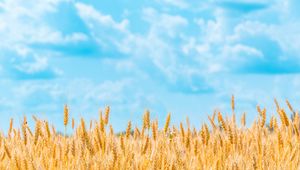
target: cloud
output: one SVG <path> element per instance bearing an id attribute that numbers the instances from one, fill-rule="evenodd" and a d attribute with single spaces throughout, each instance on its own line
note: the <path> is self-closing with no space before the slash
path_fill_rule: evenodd
<path id="1" fill-rule="evenodd" d="M 206 92 L 210 90 L 204 80 L 199 83 L 195 83 L 194 78 L 190 78 L 191 74 L 183 74 L 181 68 L 186 66 L 181 66 L 178 52 L 177 45 L 173 43 L 174 39 L 179 39 L 178 44 L 180 44 L 180 36 L 176 33 L 182 28 L 187 27 L 189 23 L 187 19 L 179 15 L 171 15 L 159 12 L 152 8 L 147 8 L 143 9 L 143 18 L 150 26 L 147 33 L 143 35 L 136 34 L 130 31 L 127 20 L 123 20 L 120 22 L 115 21 L 110 15 L 106 15 L 88 5 L 80 3 L 76 5 L 80 15 L 87 24 L 93 33 L 93 36 L 104 50 L 106 54 L 111 50 L 116 50 L 128 56 L 128 59 L 137 65 L 134 69 L 138 68 L 138 70 L 134 70 L 133 72 L 141 71 L 149 77 L 153 76 L 157 79 L 163 82 L 166 87 L 171 86 L 172 89 L 178 91 L 189 91 L 192 93 Z M 196 76 L 199 77 L 200 73 Z M 103 41 L 106 44 L 102 44 Z"/>
<path id="2" fill-rule="evenodd" d="M 19 80 L 34 79 L 52 79 L 58 76 L 60 73 L 59 69 L 56 68 L 49 65 L 48 59 L 45 55 L 44 57 L 38 54 L 33 52 L 29 49 L 24 49 L 20 48 L 17 52 L 9 50 L 2 50 L 2 54 L 0 55 L 2 58 L 0 61 L 2 65 L 4 71 L 2 72 L 2 76 L 6 78 Z"/>
<path id="3" fill-rule="evenodd" d="M 114 21 L 110 15 L 105 15 L 93 8 L 92 6 L 81 3 L 76 3 L 76 7 L 80 16 L 83 20 L 90 30 L 94 40 L 96 41 L 98 45 L 100 45 L 102 51 L 104 52 L 108 52 L 118 50 L 121 52 L 125 52 L 122 48 L 122 43 L 120 43 L 129 33 L 127 29 L 127 25 L 129 24 L 129 21 L 125 19 L 118 23 L 118 22 Z"/>
<path id="4" fill-rule="evenodd" d="M 110 15 L 105 15 L 96 10 L 91 6 L 81 3 L 76 3 L 75 5 L 78 10 L 80 16 L 87 21 L 88 25 L 91 27 L 93 27 L 93 21 L 91 22 L 88 20 L 95 20 L 100 24 L 107 27 L 117 30 L 121 32 L 126 32 L 126 28 L 128 23 L 128 20 L 123 20 L 122 22 L 118 23 L 114 21 Z"/>
<path id="5" fill-rule="evenodd" d="M 61 30 L 56 29 L 55 25 L 50 23 L 47 16 L 57 12 L 58 8 L 61 4 L 68 4 L 68 6 L 71 6 L 70 2 L 62 0 L 32 1 L 30 0 L 25 2 L 21 1 L 6 1 L 2 2 L 0 8 L 2 11 L 0 14 L 0 35 L 3 40 L 0 46 L 0 49 L 9 49 L 13 51 L 17 51 L 19 46 L 24 46 L 29 49 L 34 53 L 33 49 L 38 50 L 38 48 L 34 49 L 34 45 L 47 47 L 46 45 L 62 46 L 66 46 L 69 44 L 79 43 L 88 41 L 89 38 L 87 34 L 81 30 L 69 30 L 69 32 L 64 32 Z M 60 20 L 56 18 L 56 22 Z"/>
<path id="6" fill-rule="evenodd" d="M 62 2 L 58 4 L 57 5 L 54 12 L 48 13 L 44 19 L 48 26 L 55 30 L 59 30 L 59 32 L 63 35 L 68 35 L 71 33 L 80 33 L 89 36 L 90 32 L 87 26 L 78 13 L 76 6 L 76 5 L 73 0 L 72 2 L 68 1 L 66 2 Z"/>
<path id="7" fill-rule="evenodd" d="M 292 82 L 294 90 L 299 84 L 290 77 L 299 75 L 300 34 L 299 30 L 300 22 L 297 11 L 299 4 L 296 0 L 281 1 L 269 0 L 241 0 L 237 1 L 229 0 L 192 1 L 178 0 L 158 0 L 149 2 L 141 1 L 134 3 L 116 2 L 97 2 L 93 1 L 77 2 L 68 0 L 8 1 L 0 1 L 0 36 L 2 40 L 0 47 L 0 89 L 6 89 L 0 97 L 1 112 L 37 112 L 46 111 L 54 122 L 60 120 L 62 105 L 68 102 L 74 109 L 74 115 L 90 118 L 98 111 L 96 107 L 109 104 L 115 109 L 112 117 L 114 123 L 126 125 L 126 118 L 138 119 L 144 108 L 148 107 L 155 110 L 154 114 L 163 117 L 159 113 L 174 109 L 174 112 L 189 111 L 195 115 L 198 110 L 208 112 L 213 105 L 211 101 L 225 110 L 230 110 L 228 102 L 232 93 L 240 94 L 241 107 L 249 109 L 257 104 L 253 96 L 264 103 L 268 95 L 285 97 L 294 95 L 290 89 L 286 89 L 286 82 Z M 205 109 L 199 107 L 205 105 Z"/>
<path id="8" fill-rule="evenodd" d="M 0 8 L 4 11 L 0 15 L 0 22 L 2 26 L 0 28 L 0 34 L 5 40 L 4 42 L 8 44 L 8 45 L 18 43 L 25 43 L 35 41 L 52 41 L 59 37 L 59 33 L 56 31 L 54 31 L 50 28 L 43 22 L 44 18 L 44 15 L 55 10 L 56 5 L 61 1 L 40 1 L 38 2 L 29 0 L 25 2 L 21 1 L 4 1 Z"/>
<path id="9" fill-rule="evenodd" d="M 259 51 L 264 56 L 256 60 L 249 60 L 241 71 L 243 72 L 264 73 L 276 74 L 295 73 L 299 72 L 298 66 L 300 63 L 298 62 L 299 56 L 299 52 L 296 52 L 297 40 L 296 44 L 291 42 L 296 32 L 291 25 L 289 33 L 284 31 L 288 28 L 279 25 L 268 25 L 257 22 L 252 22 L 246 21 L 236 26 L 235 29 L 236 33 L 235 33 L 233 41 L 238 42 L 246 46 L 251 47 Z M 289 39 L 289 41 L 285 40 Z"/>
<path id="10" fill-rule="evenodd" d="M 172 38 L 174 38 L 175 36 L 179 36 L 177 34 L 180 28 L 182 28 L 188 25 L 188 20 L 185 18 L 179 15 L 171 15 L 162 13 L 158 13 L 155 9 L 151 8 L 147 8 L 143 9 L 143 17 L 146 21 L 150 23 L 150 28 L 149 32 L 157 35 L 164 36 L 168 36 Z"/>
<path id="11" fill-rule="evenodd" d="M 235 5 L 231 5 L 231 1 L 220 1 L 216 4 L 225 4 L 229 6 L 224 9 L 216 9 L 214 13 L 214 19 L 209 19 L 201 18 L 195 19 L 195 23 L 199 26 L 199 31 L 196 39 L 192 36 L 187 38 L 187 44 L 182 47 L 184 54 L 196 56 L 201 56 L 196 60 L 199 64 L 203 64 L 206 70 L 211 70 L 211 73 L 220 73 L 222 72 L 242 74 L 282 74 L 299 73 L 299 64 L 298 60 L 299 56 L 298 45 L 296 38 L 298 34 L 297 26 L 298 22 L 286 20 L 277 20 L 284 13 L 274 13 L 278 11 L 279 4 L 272 5 L 268 2 L 261 2 L 266 5 L 262 8 L 245 11 L 247 16 L 240 15 L 238 16 L 227 15 L 227 11 L 234 11 Z M 269 14 L 273 14 L 276 19 L 272 22 L 266 22 L 264 15 L 273 16 Z M 250 2 L 247 1 L 243 2 L 237 2 L 248 6 Z M 255 1 L 250 3 L 256 4 Z M 254 12 L 259 11 L 259 13 Z"/>

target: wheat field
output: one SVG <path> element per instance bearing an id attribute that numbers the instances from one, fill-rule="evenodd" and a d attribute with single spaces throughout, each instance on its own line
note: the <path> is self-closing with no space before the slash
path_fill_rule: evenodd
<path id="1" fill-rule="evenodd" d="M 143 117 L 143 124 L 142 128 L 132 127 L 132 123 L 128 122 L 127 128 L 124 132 L 117 135 L 109 123 L 110 108 L 106 107 L 103 113 L 99 112 L 99 120 L 93 120 L 87 124 L 82 118 L 78 123 L 70 116 L 68 106 L 64 107 L 64 118 L 61 122 L 65 125 L 65 129 L 72 128 L 73 133 L 67 135 L 56 132 L 55 128 L 46 121 L 33 117 L 35 124 L 35 129 L 30 129 L 27 124 L 27 120 L 25 116 L 21 128 L 14 128 L 12 118 L 7 135 L 0 134 L 0 169 L 88 169 L 181 169 L 276 169 L 280 170 L 287 169 L 299 169 L 300 150 L 299 123 L 299 115 L 286 100 L 289 110 L 284 110 L 275 99 L 277 113 L 267 120 L 267 109 L 257 106 L 257 119 L 251 124 L 246 126 L 246 115 L 245 113 L 236 121 L 234 97 L 232 97 L 232 113 L 231 117 L 225 117 L 220 111 L 215 111 L 208 119 L 208 123 L 202 125 L 201 129 L 197 130 L 189 124 L 189 121 L 175 125 L 170 125 L 171 113 L 167 117 L 162 128 L 158 128 L 158 120 L 150 120 L 150 112 L 146 110 Z M 287 118 L 289 114 L 293 115 L 291 119 Z"/>

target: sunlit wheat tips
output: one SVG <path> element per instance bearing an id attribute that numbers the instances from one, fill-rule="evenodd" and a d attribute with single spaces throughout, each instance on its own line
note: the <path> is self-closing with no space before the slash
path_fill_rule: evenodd
<path id="1" fill-rule="evenodd" d="M 64 126 L 67 126 L 69 118 L 69 109 L 67 105 L 65 105 L 64 108 Z"/>

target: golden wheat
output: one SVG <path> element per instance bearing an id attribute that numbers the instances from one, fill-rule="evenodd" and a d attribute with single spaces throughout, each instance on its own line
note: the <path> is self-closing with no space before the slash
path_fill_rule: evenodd
<path id="1" fill-rule="evenodd" d="M 235 123 L 235 119 L 225 116 L 219 111 L 215 111 L 212 116 L 208 116 L 209 127 L 205 122 L 199 130 L 190 125 L 188 118 L 186 120 L 186 128 L 181 121 L 178 126 L 170 124 L 171 114 L 168 113 L 164 126 L 160 129 L 157 121 L 150 120 L 150 112 L 146 109 L 143 119 L 143 127 L 133 127 L 130 120 L 124 133 L 115 134 L 112 126 L 109 122 L 110 107 L 106 107 L 104 117 L 100 110 L 99 121 L 90 120 L 90 126 L 86 126 L 83 118 L 79 119 L 80 123 L 75 128 L 75 119 L 72 117 L 72 133 L 62 135 L 47 121 L 33 116 L 35 127 L 34 132 L 27 124 L 26 116 L 21 124 L 20 129 L 15 128 L 11 119 L 7 135 L 0 133 L 0 169 L 22 169 L 26 170 L 37 169 L 112 169 L 200 169 L 300 169 L 300 152 L 299 117 L 298 113 L 286 99 L 290 113 L 294 115 L 290 121 L 288 114 L 275 100 L 276 108 L 281 124 L 277 124 L 277 117 L 271 114 L 268 120 L 266 109 L 256 108 L 260 116 L 250 125 L 246 127 L 246 113 L 241 114 L 241 128 Z M 63 126 L 67 126 L 70 113 L 66 104 L 64 110 L 64 119 Z M 236 111 L 234 99 L 232 95 L 231 109 L 234 115 Z M 217 115 L 218 123 L 214 120 Z"/>

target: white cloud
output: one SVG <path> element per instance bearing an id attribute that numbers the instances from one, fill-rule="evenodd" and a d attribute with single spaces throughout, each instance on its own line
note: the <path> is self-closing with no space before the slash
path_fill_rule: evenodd
<path id="1" fill-rule="evenodd" d="M 69 0 L 68 4 L 76 18 L 84 28 L 84 33 L 75 31 L 48 23 L 48 14 L 63 12 L 65 5 L 62 0 L 30 0 L 26 1 L 16 0 L 0 1 L 0 36 L 2 40 L 0 47 L 0 75 L 5 78 L 5 73 L 10 72 L 26 77 L 34 75 L 42 77 L 50 73 L 59 74 L 64 76 L 57 79 L 45 80 L 40 79 L 33 81 L 29 79 L 2 85 L 2 79 L 0 85 L 8 97 L 1 97 L 0 102 L 6 111 L 49 111 L 49 113 L 58 113 L 64 103 L 70 103 L 76 110 L 76 114 L 96 111 L 98 105 L 111 104 L 116 111 L 115 117 L 119 118 L 120 114 L 140 111 L 142 107 L 149 106 L 163 110 L 166 103 L 172 103 L 174 107 L 179 107 L 175 100 L 189 99 L 183 102 L 196 101 L 200 95 L 192 95 L 216 90 L 216 94 L 206 95 L 222 106 L 233 92 L 241 95 L 237 98 L 250 103 L 244 107 L 255 104 L 254 96 L 261 101 L 266 101 L 265 96 L 272 94 L 279 96 L 293 96 L 300 83 L 292 80 L 292 88 L 286 89 L 286 82 L 291 82 L 291 78 L 275 78 L 271 76 L 259 77 L 261 76 L 232 75 L 232 73 L 242 72 L 244 67 L 259 74 L 268 72 L 281 73 L 296 73 L 288 68 L 296 68 L 300 52 L 299 29 L 300 23 L 297 11 L 299 3 L 295 1 L 257 1 L 243 0 L 236 3 L 232 1 L 213 1 L 155 0 L 159 3 L 143 3 L 132 11 L 131 5 L 120 6 L 121 14 L 115 11 L 104 13 L 103 6 L 93 6 L 93 2 L 86 4 Z M 89 51 L 92 55 L 99 56 L 108 53 L 122 55 L 122 59 L 108 57 L 87 59 L 67 57 L 70 53 L 52 57 L 55 48 L 68 51 L 68 44 L 75 44 L 81 47 L 80 41 L 85 45 L 71 54 Z M 89 71 L 83 72 L 87 67 L 79 67 L 73 72 L 73 61 L 95 62 Z M 217 2 L 230 2 L 234 5 L 245 7 L 250 4 L 256 9 L 244 9 L 251 12 L 244 12 L 236 7 L 221 7 Z M 98 67 L 110 76 L 94 72 Z M 260 6 L 255 7 L 256 3 L 265 3 Z M 77 23 L 73 24 L 66 25 L 73 28 Z M 15 81 L 10 76 L 7 81 Z M 287 65 L 281 69 L 285 60 Z M 205 101 L 210 105 L 209 100 L 204 97 Z M 21 106 L 14 110 L 14 105 Z M 163 97 L 170 100 L 161 101 Z M 69 75 L 63 75 L 63 70 Z M 62 70 L 58 72 L 59 65 Z M 273 53 L 269 51 L 278 51 Z"/>
<path id="2" fill-rule="evenodd" d="M 0 8 L 2 11 L 0 14 L 0 35 L 3 40 L 0 46 L 0 48 L 9 48 L 18 44 L 22 44 L 24 45 L 32 43 L 52 43 L 57 44 L 73 42 L 82 41 L 86 40 L 86 35 L 79 33 L 72 33 L 69 35 L 63 35 L 60 30 L 56 30 L 47 25 L 46 19 L 47 19 L 46 15 L 55 11 L 57 7 L 60 3 L 68 1 L 69 0 L 49 0 L 41 1 L 43 0 L 36 1 L 32 0 L 26 1 L 22 1 L 18 0 L 14 1 L 7 0 L 1 3 Z"/>
<path id="3" fill-rule="evenodd" d="M 46 57 L 42 57 L 34 56 L 33 59 L 34 57 L 34 62 L 23 62 L 18 65 L 15 66 L 17 70 L 30 74 L 35 73 L 45 69 L 48 67 L 48 61 Z"/>
<path id="4" fill-rule="evenodd" d="M 185 90 L 189 88 L 193 91 L 201 90 L 201 86 L 205 84 L 202 80 L 201 83 L 194 83 L 194 77 L 201 77 L 200 68 L 195 68 L 193 65 L 191 69 L 187 69 L 185 64 L 181 63 L 184 59 L 180 56 L 181 54 L 177 52 L 180 51 L 181 40 L 184 34 L 181 30 L 189 26 L 189 21 L 185 18 L 179 15 L 172 15 L 160 12 L 152 8 L 144 8 L 142 12 L 142 18 L 150 24 L 148 31 L 144 34 L 136 34 L 130 31 L 126 24 L 129 21 L 125 19 L 118 22 L 109 15 L 103 14 L 98 10 L 95 9 L 91 6 L 81 3 L 77 3 L 76 6 L 79 13 L 82 18 L 87 24 L 92 32 L 94 37 L 105 50 L 117 50 L 130 56 L 129 59 L 131 63 L 135 63 L 136 68 L 130 64 L 131 68 L 136 75 L 144 76 L 146 74 L 149 76 L 154 73 L 167 85 L 176 86 L 176 90 L 180 90 L 180 87 L 175 84 L 186 81 L 187 83 L 181 84 L 184 86 Z M 178 39 L 178 44 L 174 43 L 174 39 Z M 142 74 L 136 73 L 142 71 Z M 114 66 L 119 68 L 119 65 Z"/>
<path id="5" fill-rule="evenodd" d="M 255 48 L 239 44 L 235 44 L 237 45 L 230 46 L 226 46 L 224 47 L 224 51 L 223 53 L 227 60 L 233 59 L 235 61 L 242 61 L 249 60 L 248 56 L 249 57 L 254 57 L 258 59 L 261 58 L 261 60 L 264 56 L 264 54 L 260 51 Z M 240 58 L 243 56 L 247 56 L 247 58 Z"/>
<path id="6" fill-rule="evenodd" d="M 219 73 L 223 71 L 234 71 L 234 70 L 238 64 L 241 68 L 244 65 L 252 65 L 255 69 L 255 65 L 263 64 L 265 66 L 269 67 L 269 71 L 271 72 L 281 68 L 283 72 L 288 68 L 284 69 L 278 64 L 282 61 L 284 61 L 296 64 L 300 54 L 299 31 L 298 27 L 299 27 L 300 20 L 294 17 L 288 12 L 291 7 L 290 5 L 292 1 L 281 4 L 281 0 L 274 3 L 264 2 L 268 7 L 255 13 L 250 13 L 246 15 L 236 16 L 229 15 L 221 8 L 216 8 L 212 10 L 213 18 L 209 17 L 209 19 L 202 18 L 194 19 L 194 21 L 199 27 L 199 31 L 195 34 L 187 38 L 181 49 L 185 55 L 193 56 L 195 58 L 199 65 L 204 65 L 205 70 L 209 73 Z M 274 51 L 272 52 L 266 47 L 269 46 Z"/>
<path id="7" fill-rule="evenodd" d="M 296 22 L 282 21 L 283 23 L 279 25 L 280 24 L 265 24 L 257 21 L 251 22 L 253 21 L 246 21 L 238 24 L 235 28 L 235 34 L 229 38 L 233 41 L 239 41 L 243 39 L 248 36 L 263 35 L 269 37 L 277 42 L 280 46 L 283 51 L 287 54 L 300 54 L 300 42 L 298 41 L 300 37 L 300 30 L 298 29 L 300 26 L 300 21 Z"/>
<path id="8" fill-rule="evenodd" d="M 72 32 L 65 34 L 58 30 L 50 26 L 47 22 L 47 15 L 56 12 L 58 6 L 62 3 L 68 3 L 69 0 L 30 0 L 26 1 L 16 0 L 15 1 L 5 0 L 0 3 L 0 36 L 2 40 L 0 47 L 1 52 L 0 57 L 4 63 L 9 64 L 2 66 L 6 69 L 7 74 L 12 75 L 19 75 L 16 77 L 23 78 L 27 76 L 39 75 L 40 77 L 43 75 L 61 74 L 63 72 L 54 67 L 49 65 L 49 60 L 51 60 L 50 53 L 49 51 L 44 51 L 34 47 L 35 45 L 40 46 L 47 44 L 56 45 L 64 45 L 72 43 L 83 42 L 87 41 L 88 39 L 87 35 L 79 32 Z"/>
<path id="9" fill-rule="evenodd" d="M 184 27 L 188 25 L 188 20 L 185 18 L 179 15 L 171 15 L 163 13 L 158 13 L 155 9 L 151 8 L 147 8 L 143 9 L 143 17 L 146 21 L 150 23 L 150 33 L 152 33 L 156 35 L 165 36 L 165 34 L 170 37 L 173 37 L 178 36 L 179 29 Z"/>
<path id="10" fill-rule="evenodd" d="M 75 5 L 80 16 L 83 20 L 88 26 L 91 32 L 91 33 L 103 49 L 108 50 L 116 50 L 113 48 L 119 49 L 119 50 L 124 52 L 123 49 L 123 43 L 119 43 L 130 34 L 127 27 L 128 27 L 129 21 L 125 19 L 120 22 L 116 22 L 110 15 L 105 15 L 93 8 L 92 6 L 81 3 L 76 3 Z"/>
<path id="11" fill-rule="evenodd" d="M 119 23 L 115 22 L 110 15 L 105 15 L 93 8 L 92 6 L 84 4 L 85 3 L 76 3 L 75 5 L 79 13 L 79 14 L 87 23 L 92 29 L 94 26 L 94 22 L 97 22 L 97 24 L 117 30 L 121 32 L 127 32 L 127 26 L 129 22 L 127 19 L 123 20 Z"/>
<path id="12" fill-rule="evenodd" d="M 70 43 L 83 42 L 88 40 L 88 38 L 86 34 L 76 32 L 69 35 L 62 35 L 62 33 L 56 31 L 46 30 L 41 30 L 41 31 L 37 33 L 35 37 L 32 38 L 27 41 L 29 43 L 41 43 L 60 44 L 66 44 Z"/>

